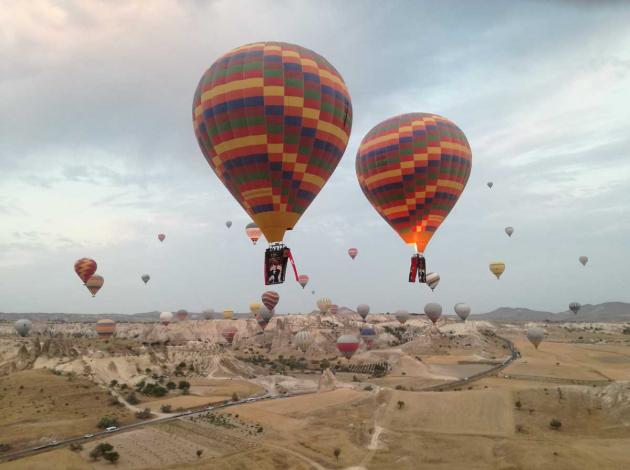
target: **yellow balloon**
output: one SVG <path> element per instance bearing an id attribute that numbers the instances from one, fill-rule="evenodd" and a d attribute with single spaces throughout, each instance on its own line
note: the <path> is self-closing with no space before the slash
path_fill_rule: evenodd
<path id="1" fill-rule="evenodd" d="M 254 316 L 255 317 L 259 312 L 262 304 L 254 302 L 249 305 L 250 311 L 253 317 Z"/>
<path id="2" fill-rule="evenodd" d="M 224 319 L 231 320 L 233 317 L 234 311 L 230 309 L 225 309 L 223 313 Z"/>
<path id="3" fill-rule="evenodd" d="M 489 268 L 492 273 L 499 279 L 505 270 L 505 263 L 501 261 L 495 261 L 491 263 L 490 262 Z"/>

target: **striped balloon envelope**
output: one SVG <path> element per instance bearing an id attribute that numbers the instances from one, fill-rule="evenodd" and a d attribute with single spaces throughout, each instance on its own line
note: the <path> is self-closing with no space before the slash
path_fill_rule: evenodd
<path id="1" fill-rule="evenodd" d="M 103 339 L 107 339 L 113 336 L 116 329 L 116 325 L 115 321 L 108 319 L 102 319 L 97 322 L 95 329 L 98 336 Z"/>
<path id="2" fill-rule="evenodd" d="M 85 285 L 92 295 L 94 297 L 98 292 L 104 284 L 104 279 L 102 276 L 98 275 L 92 275 L 87 281 Z"/>
<path id="3" fill-rule="evenodd" d="M 415 248 L 421 254 L 436 231 L 455 205 L 469 178 L 472 164 L 472 153 L 465 135 L 454 123 L 443 117 L 434 114 L 411 113 L 393 117 L 377 125 L 369 131 L 360 144 L 356 159 L 356 171 L 360 185 L 365 195 L 376 210 L 407 244 Z"/>
<path id="4" fill-rule="evenodd" d="M 440 275 L 437 273 L 431 272 L 426 274 L 426 282 L 427 284 L 431 289 L 433 292 L 435 289 L 438 285 L 440 281 Z"/>
<path id="5" fill-rule="evenodd" d="M 201 78 L 193 99 L 193 125 L 200 148 L 214 172 L 262 231 L 269 243 L 281 242 L 286 230 L 292 229 L 335 170 L 346 148 L 352 124 L 352 107 L 347 87 L 337 70 L 319 54 L 297 45 L 277 42 L 258 42 L 236 48 L 215 61 Z"/>
<path id="6" fill-rule="evenodd" d="M 349 360 L 354 354 L 358 348 L 360 343 L 358 338 L 354 335 L 343 335 L 338 338 L 336 345 L 339 352 L 345 357 Z"/>
<path id="7" fill-rule="evenodd" d="M 238 331 L 236 327 L 232 326 L 226 326 L 228 327 L 224 327 L 221 331 L 221 334 L 228 344 L 232 345 L 234 338 Z"/>
<path id="8" fill-rule="evenodd" d="M 81 258 L 75 262 L 74 266 L 75 272 L 85 284 L 92 275 L 96 272 L 97 268 L 97 263 L 93 259 L 87 258 Z"/>
<path id="9" fill-rule="evenodd" d="M 273 317 L 275 312 L 273 310 L 269 310 L 266 306 L 262 306 L 256 316 L 256 319 L 263 332 Z"/>
<path id="10" fill-rule="evenodd" d="M 178 321 L 184 321 L 188 318 L 188 314 L 189 315 L 187 311 L 183 309 L 179 309 L 175 314 L 175 319 Z"/>
<path id="11" fill-rule="evenodd" d="M 298 276 L 298 282 L 304 289 L 306 285 L 307 285 L 310 279 L 308 275 L 306 275 L 302 274 Z"/>
<path id="12" fill-rule="evenodd" d="M 350 248 L 348 251 L 349 256 L 354 260 L 356 257 L 358 253 L 358 249 L 356 248 Z"/>
<path id="13" fill-rule="evenodd" d="M 267 309 L 272 310 L 275 308 L 279 301 L 280 297 L 278 293 L 274 291 L 267 291 L 262 294 L 261 298 L 262 302 L 267 308 Z"/>
<path id="14" fill-rule="evenodd" d="M 330 299 L 323 297 L 325 298 L 318 299 L 316 303 L 320 313 L 324 314 L 328 311 L 329 307 L 332 303 Z"/>

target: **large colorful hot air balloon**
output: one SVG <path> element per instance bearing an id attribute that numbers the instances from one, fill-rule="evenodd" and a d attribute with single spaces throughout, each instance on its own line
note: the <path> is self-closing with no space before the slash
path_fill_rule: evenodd
<path id="1" fill-rule="evenodd" d="M 358 336 L 346 334 L 339 337 L 336 344 L 339 351 L 344 357 L 349 360 L 355 353 L 359 346 L 359 339 L 356 337 Z"/>
<path id="2" fill-rule="evenodd" d="M 459 316 L 461 320 L 466 321 L 466 320 L 469 315 L 471 311 L 471 310 L 470 306 L 464 303 L 459 303 L 455 304 L 454 309 L 455 313 Z"/>
<path id="3" fill-rule="evenodd" d="M 279 301 L 280 297 L 278 293 L 274 291 L 267 291 L 262 294 L 261 298 L 262 302 L 267 308 L 267 309 L 272 310 L 275 308 Z"/>
<path id="4" fill-rule="evenodd" d="M 259 227 L 254 223 L 252 222 L 247 224 L 245 229 L 248 237 L 252 241 L 253 245 L 256 245 L 258 241 L 262 234 L 262 233 Z"/>
<path id="5" fill-rule="evenodd" d="M 178 321 L 185 321 L 188 317 L 188 312 L 182 308 L 175 313 L 175 319 Z"/>
<path id="6" fill-rule="evenodd" d="M 302 352 L 306 352 L 306 351 L 310 346 L 312 344 L 313 340 L 311 333 L 307 330 L 301 330 L 295 334 L 294 340 L 296 345 Z"/>
<path id="7" fill-rule="evenodd" d="M 577 314 L 581 308 L 581 304 L 577 302 L 573 302 L 569 304 L 569 309 L 575 314 Z"/>
<path id="8" fill-rule="evenodd" d="M 514 232 L 514 228 L 510 226 L 506 227 L 505 228 L 505 232 L 510 238 Z"/>
<path id="9" fill-rule="evenodd" d="M 145 283 L 145 285 L 149 282 L 150 278 L 150 275 L 146 274 L 144 274 L 141 276 L 141 280 Z"/>
<path id="10" fill-rule="evenodd" d="M 256 316 L 256 319 L 263 332 L 274 315 L 274 311 L 269 309 L 265 306 L 262 306 Z"/>
<path id="11" fill-rule="evenodd" d="M 440 281 L 440 277 L 439 273 L 431 272 L 426 274 L 426 282 L 429 287 L 430 287 L 433 292 L 435 289 L 438 285 Z"/>
<path id="12" fill-rule="evenodd" d="M 290 252 L 282 243 L 285 231 L 293 228 L 334 171 L 344 152 L 349 138 L 352 121 L 352 108 L 349 93 L 341 76 L 331 64 L 315 52 L 293 44 L 270 42 L 260 42 L 239 47 L 219 58 L 202 76 L 194 96 L 193 119 L 195 133 L 202 152 L 215 173 L 262 231 L 271 246 L 266 252 L 265 267 L 265 284 L 283 283 Z"/>
<path id="13" fill-rule="evenodd" d="M 399 310 L 395 313 L 395 317 L 399 322 L 401 324 L 405 324 L 408 320 L 410 317 L 409 313 L 405 310 Z"/>
<path id="14" fill-rule="evenodd" d="M 354 260 L 356 257 L 358 253 L 358 249 L 356 248 L 351 248 L 347 250 L 350 257 Z"/>
<path id="15" fill-rule="evenodd" d="M 28 336 L 28 335 L 32 328 L 32 323 L 30 320 L 26 319 L 19 319 L 14 323 L 14 327 L 19 336 L 24 337 Z"/>
<path id="16" fill-rule="evenodd" d="M 298 276 L 298 282 L 304 289 L 306 285 L 307 285 L 310 279 L 308 275 L 306 275 L 302 274 Z"/>
<path id="17" fill-rule="evenodd" d="M 425 314 L 431 321 L 435 325 L 440 318 L 442 314 L 442 307 L 439 303 L 432 302 L 425 305 L 424 310 Z"/>
<path id="18" fill-rule="evenodd" d="M 165 234 L 161 233 L 157 235 L 157 237 L 160 242 L 163 242 L 164 241 L 166 237 Z"/>
<path id="19" fill-rule="evenodd" d="M 534 346 L 537 350 L 540 344 L 543 340 L 545 335 L 545 331 L 541 328 L 537 327 L 532 327 L 528 329 L 526 334 L 528 339 Z"/>
<path id="20" fill-rule="evenodd" d="M 223 311 L 223 315 L 224 319 L 228 320 L 232 320 L 234 315 L 234 311 L 231 309 L 226 309 Z"/>
<path id="21" fill-rule="evenodd" d="M 92 275 L 87 281 L 85 285 L 92 295 L 94 298 L 98 291 L 100 290 L 104 283 L 104 279 L 102 276 L 98 275 Z"/>
<path id="22" fill-rule="evenodd" d="M 74 267 L 76 273 L 85 284 L 92 275 L 96 272 L 97 268 L 97 263 L 93 259 L 87 258 L 81 258 L 75 262 Z"/>
<path id="23" fill-rule="evenodd" d="M 361 142 L 356 159 L 356 170 L 360 186 L 367 198 L 377 211 L 405 242 L 415 248 L 417 253 L 412 257 L 409 281 L 425 282 L 426 268 L 423 253 L 431 238 L 457 202 L 468 180 L 472 164 L 472 154 L 464 133 L 451 121 L 435 114 L 413 113 L 393 117 L 372 128 Z"/>
<path id="24" fill-rule="evenodd" d="M 317 301 L 317 306 L 321 314 L 323 314 L 327 313 L 328 309 L 332 302 L 329 298 L 322 298 L 318 300 Z"/>
<path id="25" fill-rule="evenodd" d="M 221 334 L 226 341 L 230 345 L 234 344 L 233 343 L 234 338 L 237 332 L 238 331 L 236 327 L 232 326 L 227 326 L 223 328 L 222 327 Z"/>
<path id="26" fill-rule="evenodd" d="M 505 270 L 505 265 L 506 264 L 501 261 L 494 261 L 496 262 L 491 262 L 489 266 L 490 271 L 499 279 Z"/>
<path id="27" fill-rule="evenodd" d="M 361 304 L 357 306 L 357 312 L 365 322 L 367 316 L 369 313 L 370 309 L 369 305 L 365 304 Z"/>
<path id="28" fill-rule="evenodd" d="M 588 263 L 589 259 L 587 256 L 581 256 L 579 257 L 579 261 L 584 267 Z"/>
<path id="29" fill-rule="evenodd" d="M 170 324 L 173 319 L 173 314 L 170 312 L 161 312 L 160 317 L 160 322 L 164 325 L 166 326 Z"/>
<path id="30" fill-rule="evenodd" d="M 112 320 L 108 319 L 102 319 L 97 322 L 95 329 L 98 336 L 103 339 L 107 339 L 113 336 L 116 329 L 116 322 Z"/>

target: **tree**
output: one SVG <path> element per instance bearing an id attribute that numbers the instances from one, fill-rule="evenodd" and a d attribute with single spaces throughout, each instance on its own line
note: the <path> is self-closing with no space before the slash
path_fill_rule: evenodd
<path id="1" fill-rule="evenodd" d="M 107 453 L 113 451 L 113 446 L 106 442 L 104 443 L 98 444 L 95 448 L 90 451 L 89 455 L 93 460 L 97 460 L 99 457 L 103 456 Z"/>
<path id="2" fill-rule="evenodd" d="M 169 390 L 175 390 L 177 388 L 177 384 L 175 383 L 176 382 L 170 381 L 166 384 L 166 388 Z"/>
<path id="3" fill-rule="evenodd" d="M 103 458 L 111 463 L 116 463 L 119 459 L 120 456 L 118 452 L 114 451 L 110 452 L 107 452 L 103 454 Z"/>
<path id="4" fill-rule="evenodd" d="M 135 392 L 131 391 L 127 396 L 126 399 L 129 404 L 134 405 L 138 404 L 140 402 L 135 393 Z"/>
<path id="5" fill-rule="evenodd" d="M 114 387 L 118 385 L 118 381 L 115 379 L 114 379 L 110 381 L 110 387 Z"/>
<path id="6" fill-rule="evenodd" d="M 341 449 L 339 448 L 335 448 L 333 452 L 336 459 L 337 460 L 338 460 L 341 453 Z"/>
<path id="7" fill-rule="evenodd" d="M 173 406 L 165 404 L 161 406 L 161 412 L 166 413 L 171 413 L 172 407 Z"/>
<path id="8" fill-rule="evenodd" d="M 145 408 L 141 411 L 139 411 L 135 413 L 136 418 L 141 419 L 147 419 L 151 417 L 152 416 L 150 408 Z"/>
<path id="9" fill-rule="evenodd" d="M 196 451 L 197 458 L 200 458 L 203 453 L 203 450 L 200 449 Z"/>
<path id="10" fill-rule="evenodd" d="M 233 392 L 232 397 L 232 401 L 238 401 L 239 399 L 239 397 L 237 393 L 235 392 Z"/>
<path id="11" fill-rule="evenodd" d="M 561 428 L 562 424 L 560 420 L 553 418 L 550 422 L 550 427 L 555 430 L 559 430 Z"/>
<path id="12" fill-rule="evenodd" d="M 189 392 L 190 387 L 190 383 L 186 381 L 180 381 L 178 384 L 178 388 L 181 390 L 184 395 L 187 395 Z"/>
<path id="13" fill-rule="evenodd" d="M 118 427 L 119 425 L 118 421 L 116 417 L 104 416 L 105 417 L 101 417 L 97 425 L 98 428 L 104 429 L 108 427 L 114 426 Z"/>
<path id="14" fill-rule="evenodd" d="M 405 403 L 404 401 L 399 400 L 397 403 L 398 409 L 402 409 L 404 407 Z"/>

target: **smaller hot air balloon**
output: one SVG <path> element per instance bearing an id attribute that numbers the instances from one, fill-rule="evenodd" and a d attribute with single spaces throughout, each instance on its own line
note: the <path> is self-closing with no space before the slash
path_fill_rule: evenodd
<path id="1" fill-rule="evenodd" d="M 360 329 L 360 335 L 362 340 L 363 340 L 367 347 L 367 349 L 371 349 L 373 345 L 374 340 L 376 336 L 376 332 L 373 328 L 369 327 L 364 327 Z"/>
<path id="2" fill-rule="evenodd" d="M 438 273 L 430 272 L 432 273 L 427 273 L 426 278 L 426 282 L 427 284 L 431 289 L 433 292 L 435 289 L 438 285 L 440 281 L 440 277 L 439 273 Z"/>
<path id="3" fill-rule="evenodd" d="M 182 308 L 175 313 L 175 317 L 177 321 L 185 321 L 188 317 L 188 312 Z"/>
<path id="4" fill-rule="evenodd" d="M 358 253 L 358 249 L 356 248 L 351 248 L 347 250 L 350 257 L 354 260 L 356 257 Z"/>
<path id="5" fill-rule="evenodd" d="M 328 307 L 328 313 L 330 313 L 332 315 L 337 315 L 338 311 L 339 308 L 337 304 L 330 304 Z"/>
<path id="6" fill-rule="evenodd" d="M 579 261 L 584 267 L 588 263 L 589 259 L 587 256 L 581 256 L 579 257 Z"/>
<path id="7" fill-rule="evenodd" d="M 510 238 L 514 232 L 514 228 L 510 226 L 504 228 L 505 232 Z"/>
<path id="8" fill-rule="evenodd" d="M 262 306 L 256 316 L 256 319 L 263 332 L 267 326 L 274 315 L 274 311 L 269 309 L 265 306 Z"/>
<path id="9" fill-rule="evenodd" d="M 106 339 L 112 337 L 116 329 L 116 325 L 115 321 L 108 319 L 103 319 L 98 321 L 97 320 L 96 328 L 96 332 L 99 338 Z"/>
<path id="10" fill-rule="evenodd" d="M 261 236 L 262 233 L 260 228 L 254 223 L 252 222 L 246 225 L 246 234 L 255 246 L 257 242 Z"/>
<path id="11" fill-rule="evenodd" d="M 98 275 L 93 275 L 87 280 L 86 284 L 85 284 L 88 289 L 94 298 L 98 292 L 104 284 L 104 280 L 102 276 Z"/>
<path id="12" fill-rule="evenodd" d="M 339 351 L 344 357 L 349 360 L 355 353 L 359 346 L 359 339 L 356 337 L 358 336 L 346 334 L 339 337 L 336 344 Z"/>
<path id="13" fill-rule="evenodd" d="M 302 330 L 295 333 L 294 340 L 296 345 L 302 352 L 306 352 L 306 351 L 310 346 L 312 344 L 313 340 L 311 333 L 307 330 Z"/>
<path id="14" fill-rule="evenodd" d="M 488 182 L 486 183 L 489 188 L 492 188 L 493 186 L 493 182 L 489 181 L 491 182 Z"/>
<path id="15" fill-rule="evenodd" d="M 404 325 L 409 319 L 410 317 L 408 311 L 404 310 L 399 310 L 395 313 L 395 317 L 399 322 L 399 323 Z"/>
<path id="16" fill-rule="evenodd" d="M 312 295 L 314 295 L 315 294 L 315 290 L 312 290 Z"/>
<path id="17" fill-rule="evenodd" d="M 213 319 L 215 314 L 214 309 L 210 308 L 203 310 L 203 311 L 201 315 L 202 319 L 207 320 L 211 320 Z"/>
<path id="18" fill-rule="evenodd" d="M 232 320 L 234 315 L 234 311 L 231 309 L 226 309 L 223 311 L 223 315 L 224 319 L 228 320 Z"/>
<path id="19" fill-rule="evenodd" d="M 173 319 L 173 315 L 172 313 L 167 311 L 168 312 L 161 312 L 160 317 L 160 322 L 165 326 L 169 325 Z"/>
<path id="20" fill-rule="evenodd" d="M 545 332 L 542 328 L 536 327 L 532 327 L 527 329 L 527 337 L 529 341 L 533 344 L 536 349 L 538 349 L 538 347 L 544 338 Z"/>
<path id="21" fill-rule="evenodd" d="M 14 323 L 14 327 L 19 336 L 24 337 L 28 336 L 28 335 L 32 328 L 32 323 L 30 320 L 26 319 L 19 319 Z"/>
<path id="22" fill-rule="evenodd" d="M 261 295 L 262 302 L 269 310 L 273 310 L 275 308 L 279 301 L 280 297 L 278 293 L 274 291 L 266 291 Z"/>
<path id="23" fill-rule="evenodd" d="M 360 304 L 357 308 L 357 312 L 365 322 L 366 319 L 370 309 L 369 305 L 365 304 Z"/>
<path id="24" fill-rule="evenodd" d="M 157 237 L 160 242 L 163 242 L 164 241 L 166 237 L 165 234 L 161 233 L 157 235 Z"/>
<path id="25" fill-rule="evenodd" d="M 505 263 L 501 261 L 494 261 L 489 264 L 489 268 L 492 273 L 499 279 L 505 270 Z"/>
<path id="26" fill-rule="evenodd" d="M 262 305 L 260 303 L 254 302 L 256 303 L 251 303 L 249 306 L 250 312 L 254 318 L 256 316 L 260 310 L 260 309 Z"/>
<path id="27" fill-rule="evenodd" d="M 225 223 L 225 224 L 228 229 L 231 228 L 232 224 L 232 221 L 231 220 L 227 220 Z"/>
<path id="28" fill-rule="evenodd" d="M 328 310 L 328 309 L 332 302 L 329 298 L 322 298 L 317 301 L 317 307 L 318 307 L 321 314 L 325 314 Z"/>
<path id="29" fill-rule="evenodd" d="M 141 276 L 141 280 L 145 283 L 145 285 L 149 282 L 150 278 L 150 275 L 146 274 L 144 274 Z"/>
<path id="30" fill-rule="evenodd" d="M 454 309 L 455 313 L 459 316 L 462 321 L 466 321 L 466 320 L 469 315 L 471 311 L 471 310 L 470 306 L 465 303 L 459 303 L 455 304 Z"/>
<path id="31" fill-rule="evenodd" d="M 581 308 L 581 304 L 577 302 L 573 302 L 569 304 L 569 309 L 575 314 L 577 314 Z"/>
<path id="32" fill-rule="evenodd" d="M 307 284 L 308 284 L 310 277 L 307 275 L 302 274 L 298 276 L 298 282 L 304 289 Z"/>
<path id="33" fill-rule="evenodd" d="M 432 322 L 435 325 L 440 318 L 442 314 L 442 307 L 439 303 L 432 302 L 425 305 L 424 310 L 425 314 Z"/>
<path id="34" fill-rule="evenodd" d="M 234 338 L 237 332 L 237 328 L 233 326 L 227 326 L 223 328 L 222 327 L 221 334 L 226 341 L 229 345 L 232 345 L 233 343 Z"/>
<path id="35" fill-rule="evenodd" d="M 96 272 L 97 268 L 97 263 L 93 259 L 87 258 L 81 258 L 75 262 L 74 267 L 76 273 L 80 278 L 85 285 L 89 278 Z"/>

